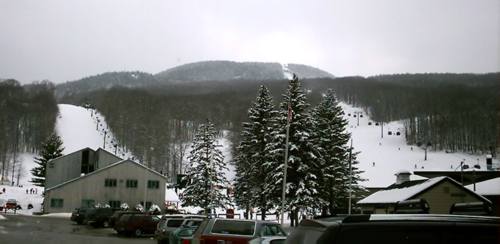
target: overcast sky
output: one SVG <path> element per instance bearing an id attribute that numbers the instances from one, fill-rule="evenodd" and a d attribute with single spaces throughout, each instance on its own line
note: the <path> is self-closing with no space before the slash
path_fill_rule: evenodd
<path id="1" fill-rule="evenodd" d="M 110 71 L 137 70 L 154 73 L 185 63 L 208 60 L 254 61 L 303 63 L 323 69 L 337 76 L 360 75 L 366 76 L 385 73 L 448 72 L 489 72 L 500 71 L 500 0 L 345 0 L 303 1 L 247 0 L 198 0 L 159 1 L 147 0 L 128 1 L 82 0 L 31 0 L 0 0 L 0 78 L 14 78 L 24 83 L 46 79 L 56 82 L 62 82 Z"/>

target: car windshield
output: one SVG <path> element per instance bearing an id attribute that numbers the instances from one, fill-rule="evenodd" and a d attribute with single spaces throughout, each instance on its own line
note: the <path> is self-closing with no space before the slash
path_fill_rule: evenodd
<path id="1" fill-rule="evenodd" d="M 223 220 L 216 220 L 211 230 L 211 233 L 224 234 L 240 235 L 244 235 L 253 236 L 254 234 L 255 226 L 255 222 L 249 221 L 241 221 L 233 220 L 235 221 Z"/>

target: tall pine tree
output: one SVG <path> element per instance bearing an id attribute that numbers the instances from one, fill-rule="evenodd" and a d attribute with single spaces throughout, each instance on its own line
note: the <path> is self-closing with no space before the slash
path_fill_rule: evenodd
<path id="1" fill-rule="evenodd" d="M 286 197 L 285 210 L 291 211 L 292 219 L 292 225 L 297 223 L 299 212 L 315 205 L 318 195 L 318 181 L 317 170 L 321 160 L 321 156 L 311 140 L 312 125 L 312 121 L 307 110 L 309 106 L 306 100 L 306 96 L 301 88 L 299 79 L 295 74 L 293 78 L 289 83 L 287 91 L 283 96 L 283 100 L 280 104 L 280 110 L 277 119 L 277 125 L 272 134 L 272 142 L 270 148 L 273 154 L 273 159 L 266 166 L 270 173 L 266 180 L 266 190 L 275 206 L 280 207 L 283 178 L 284 160 L 286 137 L 286 129 L 289 109 L 292 111 L 289 132 L 288 161 L 286 187 Z"/>
<path id="2" fill-rule="evenodd" d="M 247 210 L 247 215 L 250 208 L 258 207 L 262 213 L 261 218 L 265 220 L 267 208 L 273 207 L 269 203 L 267 194 L 264 191 L 265 184 L 264 180 L 268 173 L 264 165 L 271 160 L 270 145 L 272 139 L 271 134 L 273 129 L 276 113 L 271 95 L 268 89 L 264 86 L 260 86 L 257 98 L 248 111 L 248 118 L 249 122 L 243 123 L 243 128 L 241 134 L 241 139 L 235 159 L 236 167 L 235 190 L 235 199 L 237 204 Z"/>
<path id="3" fill-rule="evenodd" d="M 229 203 L 229 199 L 227 195 L 222 192 L 223 188 L 228 186 L 229 184 L 225 177 L 224 171 L 227 169 L 222 152 L 217 147 L 216 137 L 217 133 L 212 123 L 208 120 L 206 124 L 201 124 L 196 132 L 188 159 L 191 166 L 187 174 L 189 181 L 181 197 L 184 206 L 197 206 L 203 208 L 208 214 L 217 207 L 226 208 Z"/>
<path id="4" fill-rule="evenodd" d="M 62 146 L 63 142 L 59 136 L 53 133 L 44 143 L 38 157 L 35 157 L 35 162 L 38 166 L 34 167 L 31 171 L 33 177 L 31 181 L 35 185 L 44 187 L 45 183 L 46 169 L 48 161 L 56 158 L 62 156 L 62 152 L 64 149 Z"/>
<path id="5" fill-rule="evenodd" d="M 333 90 L 329 89 L 321 101 L 312 112 L 313 124 L 314 131 L 313 134 L 313 140 L 317 149 L 321 151 L 323 159 L 322 163 L 318 169 L 319 180 L 320 184 L 319 190 L 320 196 L 319 205 L 324 215 L 328 210 L 331 215 L 340 212 L 340 206 L 345 207 L 348 200 L 348 190 L 351 184 L 353 189 L 358 189 L 359 176 L 359 172 L 356 167 L 355 154 L 350 153 L 350 147 L 348 144 L 350 139 L 350 135 L 347 131 L 348 121 L 343 117 L 344 113 L 337 101 Z M 353 162 L 351 166 L 351 173 L 349 167 L 349 159 Z"/>

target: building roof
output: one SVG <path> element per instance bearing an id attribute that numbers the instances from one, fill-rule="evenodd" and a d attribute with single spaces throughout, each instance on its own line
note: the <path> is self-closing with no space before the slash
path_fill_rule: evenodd
<path id="1" fill-rule="evenodd" d="M 482 195 L 500 195 L 500 177 L 476 183 L 476 189 L 475 193 Z M 473 190 L 474 188 L 474 184 L 471 184 L 466 186 L 469 190 Z"/>
<path id="2" fill-rule="evenodd" d="M 458 182 L 450 178 L 445 176 L 441 176 L 423 181 L 420 181 L 416 184 L 404 183 L 397 187 L 395 185 L 391 185 L 392 188 L 386 190 L 382 190 L 374 193 L 363 199 L 357 202 L 357 204 L 392 204 L 396 203 L 400 201 L 408 200 L 417 195 L 427 190 L 444 181 L 449 181 L 481 199 L 487 202 L 491 202 L 490 201 L 474 192 L 466 188 L 461 186 Z"/>
<path id="3" fill-rule="evenodd" d="M 82 151 L 85 150 L 90 150 L 94 152 L 97 152 L 102 151 L 108 154 L 120 159 L 120 160 L 124 160 L 123 159 L 112 153 L 100 147 L 95 150 L 89 147 L 85 147 L 71 153 L 69 153 L 65 155 L 60 156 L 56 158 L 49 160 L 49 162 L 61 159 L 62 158 L 69 156 Z"/>
<path id="4" fill-rule="evenodd" d="M 153 170 L 143 165 L 133 161 L 126 159 L 128 160 L 122 160 L 102 168 L 98 169 L 83 176 L 72 179 L 54 186 L 49 188 L 45 189 L 45 191 L 49 191 L 54 189 L 59 188 L 70 183 L 86 178 L 98 173 L 109 169 L 121 164 L 127 163 L 131 163 L 143 168 L 154 174 L 155 174 L 165 179 L 167 179 L 166 177 L 156 171 Z"/>
<path id="5" fill-rule="evenodd" d="M 465 186 L 474 182 L 483 181 L 495 178 L 500 177 L 500 171 L 496 170 L 471 170 L 469 169 L 461 171 L 460 170 L 444 171 L 413 171 L 413 174 L 428 178 L 432 178 L 442 176 L 446 176 L 451 178 L 458 182 L 463 182 Z"/>

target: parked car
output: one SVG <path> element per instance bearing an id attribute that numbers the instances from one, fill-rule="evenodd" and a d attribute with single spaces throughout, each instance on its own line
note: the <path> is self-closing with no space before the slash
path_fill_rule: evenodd
<path id="1" fill-rule="evenodd" d="M 154 234 L 157 225 L 160 220 L 160 216 L 152 215 L 141 213 L 126 213 L 121 216 L 119 220 L 115 224 L 114 228 L 118 234 L 132 234 L 136 236 L 141 236 L 145 234 Z"/>
<path id="2" fill-rule="evenodd" d="M 343 244 L 379 243 L 390 244 L 405 244 L 409 243 L 436 244 L 453 244 L 464 243 L 499 244 L 500 218 L 489 217 L 449 215 L 405 214 L 379 215 L 375 215 L 353 215 L 345 217 L 332 217 L 323 219 L 309 220 L 303 220 L 290 234 L 285 243 L 290 244 L 311 244 L 315 243 L 322 244 L 330 243 Z"/>
<path id="3" fill-rule="evenodd" d="M 203 219 L 184 219 L 182 225 L 177 228 L 172 229 L 171 231 L 165 231 L 169 233 L 168 240 L 169 241 L 165 243 L 172 244 L 186 244 L 191 243 L 192 238 L 194 233 L 199 226 L 203 221 Z M 170 224 L 171 223 L 167 222 L 167 230 L 168 228 L 168 224 Z"/>
<path id="4" fill-rule="evenodd" d="M 252 243 L 264 243 L 269 239 L 278 237 L 282 240 L 286 238 L 286 233 L 277 222 L 253 220 L 247 220 L 225 219 L 215 218 L 213 219 L 208 219 L 202 222 L 193 236 L 192 243 L 201 244 L 209 244 L 230 243 L 235 244 Z"/>
<path id="5" fill-rule="evenodd" d="M 155 238 L 158 242 L 159 243 L 168 243 L 169 241 L 169 237 L 170 233 L 178 228 L 183 225 L 187 223 L 186 220 L 197 218 L 200 219 L 204 218 L 206 216 L 198 215 L 186 215 L 176 214 L 174 215 L 163 215 L 160 221 L 157 226 L 157 228 L 155 232 Z"/>
<path id="6" fill-rule="evenodd" d="M 7 210 L 13 210 L 15 214 L 17 210 L 22 208 L 18 204 L 18 203 L 16 199 L 8 199 L 6 203 L 5 204 L 4 211 L 7 212 Z"/>
<path id="7" fill-rule="evenodd" d="M 125 214 L 140 213 L 142 212 L 136 211 L 132 211 L 126 210 L 128 211 L 115 211 L 109 219 L 109 226 L 113 228 L 118 220 L 119 220 L 122 215 Z"/>
<path id="8" fill-rule="evenodd" d="M 71 214 L 70 220 L 75 222 L 80 225 L 84 223 L 85 216 L 87 211 L 90 209 L 88 208 L 76 208 L 76 209 L 72 211 L 72 216 Z"/>
<path id="9" fill-rule="evenodd" d="M 109 208 L 92 208 L 88 210 L 87 209 L 85 216 L 85 220 L 83 221 L 94 227 L 103 227 L 107 228 L 110 226 L 109 222 L 111 217 L 115 211 L 115 209 Z"/>

